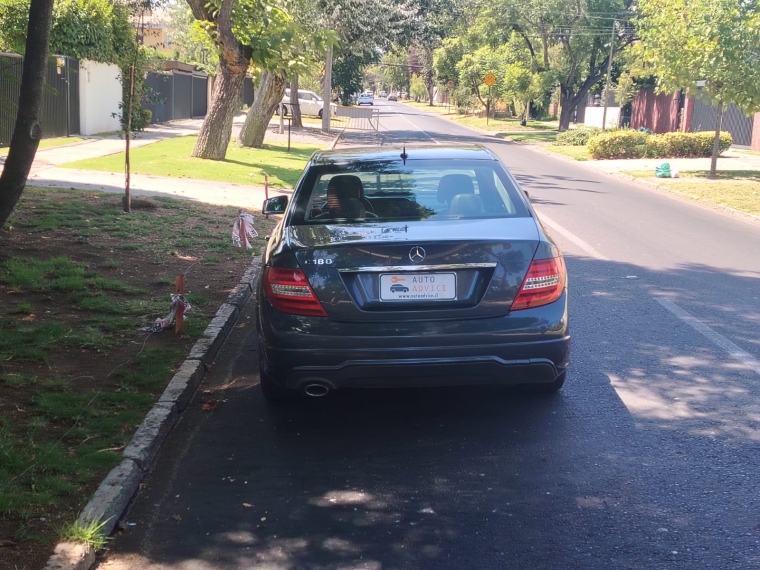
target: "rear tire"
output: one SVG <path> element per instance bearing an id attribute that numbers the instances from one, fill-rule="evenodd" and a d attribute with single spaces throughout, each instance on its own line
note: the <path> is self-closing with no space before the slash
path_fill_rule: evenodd
<path id="1" fill-rule="evenodd" d="M 323 116 L 323 111 L 321 108 L 318 113 L 318 118 L 320 118 L 320 120 Z"/>

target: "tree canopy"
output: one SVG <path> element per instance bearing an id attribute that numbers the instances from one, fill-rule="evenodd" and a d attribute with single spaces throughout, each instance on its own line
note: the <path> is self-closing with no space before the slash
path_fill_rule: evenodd
<path id="1" fill-rule="evenodd" d="M 126 5 L 106 0 L 56 0 L 54 4 L 52 29 L 50 35 L 50 53 L 109 63 L 120 63 L 134 51 L 134 30 L 129 19 L 129 11 Z M 24 55 L 29 17 L 30 0 L 0 0 L 0 49 Z"/>

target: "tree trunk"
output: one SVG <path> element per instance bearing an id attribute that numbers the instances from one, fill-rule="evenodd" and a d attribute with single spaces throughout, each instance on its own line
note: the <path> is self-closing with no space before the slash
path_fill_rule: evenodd
<path id="1" fill-rule="evenodd" d="M 233 120 L 236 112 L 240 107 L 242 91 L 247 67 L 247 61 L 241 66 L 239 61 L 231 65 L 224 53 L 220 54 L 218 72 L 214 83 L 211 103 L 202 126 L 195 146 L 190 156 L 214 160 L 223 160 L 226 155 L 226 151 L 231 138 Z"/>
<path id="2" fill-rule="evenodd" d="M 568 90 L 565 88 L 561 89 L 560 101 L 561 107 L 559 121 L 559 132 L 563 132 L 568 130 L 571 121 L 578 105 L 582 101 L 588 90 L 588 88 L 581 88 L 578 93 L 573 93 L 572 90 Z"/>
<path id="3" fill-rule="evenodd" d="M 231 22 L 234 0 L 223 0 L 218 12 L 214 14 L 210 12 L 205 0 L 187 0 L 196 19 L 200 21 L 207 21 L 215 24 L 212 37 L 220 48 L 218 73 L 215 79 L 211 102 L 196 143 L 191 156 L 205 159 L 224 160 L 231 137 L 233 119 L 240 106 L 244 81 L 251 55 L 251 49 L 241 45 L 234 36 Z"/>
<path id="4" fill-rule="evenodd" d="M 293 76 L 290 85 L 291 120 L 292 127 L 297 127 L 299 128 L 303 126 L 302 122 L 301 111 L 299 104 L 298 90 L 299 88 L 299 79 L 297 74 Z"/>
<path id="5" fill-rule="evenodd" d="M 429 98 L 429 106 L 434 106 L 434 84 L 430 82 L 427 87 Z"/>
<path id="6" fill-rule="evenodd" d="M 717 163 L 720 147 L 720 136 L 722 125 L 722 119 L 724 112 L 725 104 L 721 101 L 718 106 L 716 121 L 716 128 L 713 146 L 709 176 L 709 178 L 716 178 Z"/>
<path id="7" fill-rule="evenodd" d="M 245 146 L 257 148 L 262 147 L 268 125 L 275 111 L 283 98 L 286 85 L 284 75 L 281 71 L 269 72 L 262 72 L 258 96 L 249 110 L 240 133 L 239 142 Z"/>
<path id="8" fill-rule="evenodd" d="M 52 23 L 53 0 L 31 0 L 26 44 L 22 70 L 17 116 L 8 154 L 0 180 L 0 227 L 2 227 L 10 216 L 24 189 L 42 134 L 42 127 L 39 122 L 39 116 L 41 111 L 48 60 L 49 41 Z"/>

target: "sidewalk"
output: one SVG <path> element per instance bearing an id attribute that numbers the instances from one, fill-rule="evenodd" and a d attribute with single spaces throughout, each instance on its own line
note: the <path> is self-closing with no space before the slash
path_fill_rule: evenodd
<path id="1" fill-rule="evenodd" d="M 85 141 L 37 151 L 32 168 L 32 173 L 38 172 L 50 167 L 85 159 L 96 158 L 124 151 L 126 142 L 119 136 L 115 135 L 107 137 L 89 138 Z M 131 141 L 131 147 L 136 148 L 157 142 L 163 139 L 198 134 L 203 119 L 189 119 L 156 125 L 146 128 L 144 132 L 139 133 Z M 0 165 L 4 164 L 6 156 L 1 156 Z M 242 116 L 238 122 L 236 116 L 236 122 L 242 123 Z"/>
<path id="2" fill-rule="evenodd" d="M 85 159 L 96 158 L 125 151 L 125 140 L 117 135 L 106 137 L 89 138 L 85 141 L 37 151 L 32 168 L 32 174 L 50 167 Z M 165 139 L 198 134 L 203 122 L 202 118 L 188 119 L 153 125 L 138 133 L 131 139 L 130 148 L 135 148 L 151 144 Z M 245 117 L 244 113 L 234 117 L 232 137 L 236 137 Z M 0 156 L 0 167 L 4 163 L 6 156 Z"/>
<path id="3" fill-rule="evenodd" d="M 108 137 L 88 140 L 80 143 L 38 151 L 27 183 L 31 186 L 66 188 L 124 194 L 125 173 L 65 168 L 59 168 L 60 165 L 88 158 L 95 158 L 124 151 L 124 140 L 117 137 Z M 161 196 L 193 200 L 211 204 L 260 209 L 265 197 L 265 189 L 260 186 L 210 181 L 197 179 L 138 174 L 132 173 L 131 178 L 131 196 Z M 197 134 L 204 119 L 192 119 L 151 126 L 132 141 L 132 148 L 148 145 L 164 139 Z M 337 137 L 337 131 L 327 135 L 314 128 L 291 132 L 291 141 L 327 143 Z M 276 133 L 276 122 L 272 121 L 267 136 L 267 142 L 283 143 L 288 139 L 287 131 L 283 134 Z M 245 118 L 245 114 L 238 114 L 233 121 L 233 139 L 237 136 Z M 291 194 L 293 190 L 269 189 L 269 196 Z"/>
<path id="4" fill-rule="evenodd" d="M 582 165 L 607 173 L 617 173 L 623 171 L 651 171 L 653 176 L 656 166 L 666 162 L 670 164 L 671 170 L 676 170 L 680 172 L 691 171 L 707 171 L 710 167 L 711 158 L 670 158 L 668 159 L 629 159 L 607 160 L 592 160 L 582 161 Z M 718 171 L 760 171 L 760 154 L 753 154 L 747 151 L 729 149 L 718 160 L 717 167 Z"/>
<path id="5" fill-rule="evenodd" d="M 193 200 L 211 204 L 260 209 L 265 197 L 265 191 L 263 187 L 209 181 L 205 180 L 131 174 L 131 196 L 160 196 Z M 29 176 L 28 184 L 32 186 L 66 188 L 124 194 L 124 174 L 98 171 L 51 167 Z M 291 194 L 291 190 L 270 189 L 269 196 L 284 194 Z"/>

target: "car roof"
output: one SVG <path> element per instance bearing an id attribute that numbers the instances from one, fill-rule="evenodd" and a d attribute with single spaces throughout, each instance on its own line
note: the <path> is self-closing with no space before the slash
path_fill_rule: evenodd
<path id="1" fill-rule="evenodd" d="M 491 151 L 480 145 L 475 144 L 459 145 L 410 145 L 405 147 L 401 145 L 395 145 L 381 148 L 375 147 L 357 147 L 328 151 L 317 151 L 312 157 L 310 163 L 314 165 L 325 165 L 371 161 L 396 161 L 401 162 L 401 155 L 405 149 L 407 157 L 405 161 L 424 160 L 484 160 L 493 161 L 497 160 Z"/>

